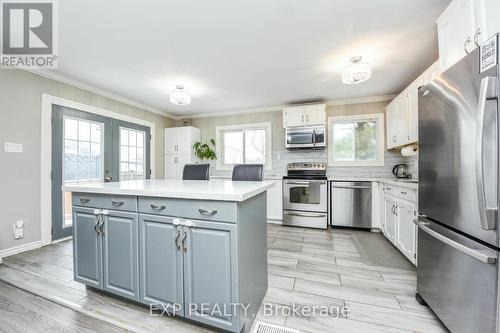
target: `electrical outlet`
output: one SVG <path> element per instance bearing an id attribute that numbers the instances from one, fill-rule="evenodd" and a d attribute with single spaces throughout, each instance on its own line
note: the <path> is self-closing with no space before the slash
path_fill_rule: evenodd
<path id="1" fill-rule="evenodd" d="M 22 220 L 15 221 L 17 222 L 13 224 L 13 229 L 14 239 L 20 239 L 24 237 L 24 223 Z"/>

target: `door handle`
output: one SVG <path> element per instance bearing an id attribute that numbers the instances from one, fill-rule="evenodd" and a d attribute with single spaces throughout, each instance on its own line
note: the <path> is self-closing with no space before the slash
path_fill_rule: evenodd
<path id="1" fill-rule="evenodd" d="M 217 214 L 217 210 L 213 209 L 214 210 L 207 210 L 202 208 L 198 208 L 200 209 L 198 210 L 200 214 L 204 215 L 208 215 L 209 216 Z"/>
<path id="2" fill-rule="evenodd" d="M 105 177 L 104 178 L 104 182 L 111 182 L 112 181 L 112 177 L 111 176 L 107 176 Z"/>
<path id="3" fill-rule="evenodd" d="M 186 239 L 187 237 L 187 231 L 186 233 L 183 229 L 182 243 L 181 243 L 185 252 L 187 251 Z"/>
<path id="4" fill-rule="evenodd" d="M 150 207 L 155 210 L 162 210 L 166 208 L 166 206 L 165 205 L 161 205 L 151 204 Z"/>
<path id="5" fill-rule="evenodd" d="M 303 217 L 309 217 L 313 218 L 320 217 L 326 217 L 326 214 L 314 214 L 310 213 L 306 214 L 305 213 L 289 212 L 284 212 L 284 215 L 292 216 Z"/>
<path id="6" fill-rule="evenodd" d="M 181 249 L 181 245 L 183 245 L 179 242 L 181 230 L 180 232 L 179 228 L 176 232 L 175 241 L 176 245 L 179 250 Z"/>
<path id="7" fill-rule="evenodd" d="M 444 236 L 428 227 L 431 224 L 423 222 L 419 220 L 415 219 L 414 222 L 418 227 L 421 230 L 433 237 L 463 253 L 468 255 L 484 263 L 489 264 L 494 264 L 497 260 L 496 256 L 490 254 L 485 251 L 474 249 L 466 246 L 456 241 Z"/>
<path id="8" fill-rule="evenodd" d="M 105 233 L 104 232 L 103 227 L 104 229 L 104 224 L 105 220 L 103 215 L 101 215 L 101 220 L 100 218 L 101 222 L 99 228 L 99 230 L 100 234 L 104 236 Z"/>
<path id="9" fill-rule="evenodd" d="M 476 46 L 480 46 L 479 43 L 478 38 L 481 34 L 482 33 L 481 28 L 477 28 L 476 32 L 474 36 L 474 44 L 475 42 Z"/>
<path id="10" fill-rule="evenodd" d="M 111 202 L 114 207 L 119 207 L 123 205 L 125 203 L 122 201 L 111 200 L 113 201 Z"/>
<path id="11" fill-rule="evenodd" d="M 101 215 L 96 215 L 96 222 L 94 226 L 94 229 L 98 236 L 100 235 L 100 232 L 98 227 L 100 223 Z"/>
<path id="12" fill-rule="evenodd" d="M 476 189 L 478 201 L 480 222 L 482 230 L 495 230 L 495 217 L 499 207 L 487 207 L 485 190 L 484 185 L 483 155 L 484 143 L 484 128 L 486 104 L 488 100 L 498 99 L 498 79 L 491 77 L 486 77 L 481 80 L 477 117 L 476 122 L 476 137 L 475 147 L 476 151 L 475 162 Z"/>
<path id="13" fill-rule="evenodd" d="M 471 37 L 469 36 L 465 42 L 464 45 L 464 50 L 466 54 L 469 54 L 469 52 L 467 48 L 467 46 L 471 41 Z"/>
<path id="14" fill-rule="evenodd" d="M 79 200 L 81 201 L 79 202 L 84 204 L 89 202 L 91 200 L 88 198 L 84 197 L 80 197 Z"/>
<path id="15" fill-rule="evenodd" d="M 365 186 L 340 186 L 334 185 L 331 187 L 335 188 L 346 189 L 371 189 L 371 187 Z"/>

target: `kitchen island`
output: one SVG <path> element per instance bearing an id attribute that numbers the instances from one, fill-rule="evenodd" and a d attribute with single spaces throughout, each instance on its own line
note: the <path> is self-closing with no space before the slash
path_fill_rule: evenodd
<path id="1" fill-rule="evenodd" d="M 266 191 L 273 186 L 273 182 L 237 182 L 226 180 L 194 181 L 170 180 L 141 180 L 123 182 L 63 186 L 63 191 L 72 192 L 73 218 L 74 279 L 88 286 L 144 304 L 163 312 L 182 317 L 202 324 L 232 332 L 248 331 L 259 308 L 267 289 L 267 244 Z"/>

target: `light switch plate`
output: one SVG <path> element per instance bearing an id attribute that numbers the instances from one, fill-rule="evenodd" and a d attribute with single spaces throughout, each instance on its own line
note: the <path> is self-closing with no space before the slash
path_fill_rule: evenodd
<path id="1" fill-rule="evenodd" d="M 4 152 L 9 153 L 22 153 L 23 151 L 23 144 L 21 143 L 5 142 L 4 145 Z"/>

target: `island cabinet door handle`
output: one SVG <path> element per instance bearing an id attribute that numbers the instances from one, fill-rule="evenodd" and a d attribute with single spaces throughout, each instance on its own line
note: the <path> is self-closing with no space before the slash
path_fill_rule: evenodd
<path id="1" fill-rule="evenodd" d="M 94 229 L 98 236 L 100 235 L 100 233 L 99 228 L 98 228 L 101 221 L 101 215 L 96 215 L 96 222 L 94 226 Z"/>
<path id="2" fill-rule="evenodd" d="M 186 253 L 187 250 L 187 243 L 186 245 L 187 232 L 183 232 L 182 241 L 183 248 Z"/>
<path id="3" fill-rule="evenodd" d="M 162 210 L 166 208 L 166 206 L 164 205 L 160 205 L 152 204 L 150 205 L 152 209 L 157 210 Z"/>
<path id="4" fill-rule="evenodd" d="M 104 233 L 105 235 L 103 228 L 104 230 L 104 223 L 105 221 L 104 216 L 101 215 L 101 219 L 100 219 L 101 221 L 99 229 L 99 233 L 104 236 Z"/>
<path id="5" fill-rule="evenodd" d="M 208 215 L 209 216 L 217 214 L 217 210 L 213 209 L 214 210 L 208 210 L 201 208 L 198 210 L 200 214 L 204 215 Z"/>
<path id="6" fill-rule="evenodd" d="M 79 199 L 81 203 L 87 203 L 91 200 L 88 198 L 84 197 L 80 197 Z"/>
<path id="7" fill-rule="evenodd" d="M 112 200 L 112 205 L 115 207 L 119 207 L 123 205 L 124 203 L 125 202 L 121 201 Z"/>
<path id="8" fill-rule="evenodd" d="M 180 238 L 180 232 L 181 234 L 180 230 L 178 230 L 176 231 L 175 242 L 177 247 L 180 251 L 182 243 L 179 242 Z"/>

